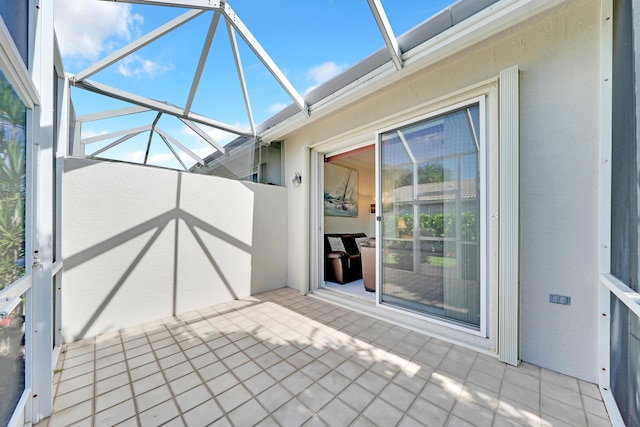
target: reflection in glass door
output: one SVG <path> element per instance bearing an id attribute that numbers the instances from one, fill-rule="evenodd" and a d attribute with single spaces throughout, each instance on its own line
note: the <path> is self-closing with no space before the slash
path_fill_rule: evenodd
<path id="1" fill-rule="evenodd" d="M 480 331 L 481 322 L 480 201 L 480 104 L 475 104 L 380 134 L 380 155 L 382 218 L 382 241 L 381 256 L 382 270 L 380 299 L 381 303 L 444 319 Z"/>
<path id="2" fill-rule="evenodd" d="M 7 425 L 25 388 L 25 312 L 24 295 L 28 288 L 29 279 L 25 266 L 26 180 L 26 108 L 6 79 L 0 71 L 0 425 Z"/>

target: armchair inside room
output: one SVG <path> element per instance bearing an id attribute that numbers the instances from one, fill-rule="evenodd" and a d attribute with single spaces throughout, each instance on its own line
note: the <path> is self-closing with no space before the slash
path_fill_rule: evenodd
<path id="1" fill-rule="evenodd" d="M 361 259 L 363 279 L 365 290 L 371 292 L 375 292 L 376 282 L 376 253 L 375 238 L 371 238 L 367 241 L 360 244 Z"/>
<path id="2" fill-rule="evenodd" d="M 356 233 L 352 234 L 325 234 L 325 280 L 342 284 L 348 283 L 362 278 L 362 272 L 361 255 L 357 243 L 357 239 L 367 238 L 364 233 Z"/>

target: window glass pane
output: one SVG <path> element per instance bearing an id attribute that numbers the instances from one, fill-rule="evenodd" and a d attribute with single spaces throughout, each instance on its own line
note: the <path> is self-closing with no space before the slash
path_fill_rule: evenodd
<path id="1" fill-rule="evenodd" d="M 283 186 L 282 173 L 282 141 L 275 141 L 268 145 L 261 144 L 252 139 L 239 139 L 225 146 L 227 153 L 223 154 L 217 151 L 204 159 L 207 165 L 203 167 L 195 166 L 190 169 L 198 173 L 245 181 L 259 182 L 265 184 Z"/>
<path id="2" fill-rule="evenodd" d="M 11 36 L 20 54 L 25 65 L 28 67 L 28 0 L 6 0 L 0 2 L 0 15 L 8 29 Z"/>
<path id="3" fill-rule="evenodd" d="M 26 109 L 5 78 L 0 72 L 0 290 L 6 287 L 25 274 L 25 200 L 26 178 L 26 156 L 25 131 Z"/>
<path id="4" fill-rule="evenodd" d="M 441 116 L 385 133 L 381 137 L 383 271 L 381 302 L 440 317 L 478 329 L 480 325 L 480 284 L 478 160 L 479 106 L 476 104 Z"/>
<path id="5" fill-rule="evenodd" d="M 15 307 L 6 313 L 0 313 L 0 425 L 6 426 L 11 417 L 25 387 L 24 310 L 24 302 L 23 298 L 15 298 L 14 303 Z"/>

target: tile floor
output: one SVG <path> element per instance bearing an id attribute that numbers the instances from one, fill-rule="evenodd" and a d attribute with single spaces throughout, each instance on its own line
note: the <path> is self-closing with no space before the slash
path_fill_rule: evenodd
<path id="1" fill-rule="evenodd" d="M 243 300 L 216 306 L 67 345 L 56 368 L 54 414 L 36 426 L 104 425 L 175 426 L 301 426 L 514 426 L 611 426 L 596 386 L 525 363 L 517 368 L 500 363 L 494 358 L 363 315 L 315 298 L 303 297 L 293 289 L 282 289 Z"/>

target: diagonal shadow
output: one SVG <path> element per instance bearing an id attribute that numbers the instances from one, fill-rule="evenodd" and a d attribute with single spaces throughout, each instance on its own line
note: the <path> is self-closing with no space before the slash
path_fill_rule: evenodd
<path id="1" fill-rule="evenodd" d="M 64 259 L 64 270 L 68 271 L 90 260 L 134 239 L 146 233 L 151 230 L 156 229 L 160 227 L 164 228 L 170 221 L 179 215 L 179 209 L 172 209 L 147 221 L 139 225 L 112 237 L 69 257 Z"/>
<path id="2" fill-rule="evenodd" d="M 178 225 L 180 218 L 186 223 L 200 247 L 226 287 L 233 299 L 239 298 L 197 232 L 195 228 L 199 228 L 206 233 L 216 237 L 229 244 L 251 254 L 251 246 L 211 225 L 189 213 L 177 207 L 155 217 L 137 226 L 120 233 L 64 260 L 64 270 L 68 271 L 148 232 L 155 229 L 154 233 L 104 299 L 79 333 L 75 336 L 74 340 L 82 339 L 89 329 L 106 308 L 110 301 L 117 293 L 165 228 L 171 221 L 175 221 L 176 229 L 173 260 L 174 264 L 173 285 L 173 314 L 176 315 L 177 287 L 177 263 L 179 258 L 178 251 Z"/>
<path id="3" fill-rule="evenodd" d="M 223 282 L 228 291 L 232 296 L 235 301 L 238 297 L 231 285 L 227 279 L 202 240 L 193 225 L 185 221 L 189 229 L 209 261 L 212 266 L 216 271 L 220 278 Z"/>
<path id="4" fill-rule="evenodd" d="M 119 290 L 130 275 L 160 235 L 168 223 L 164 223 L 162 226 L 158 227 L 154 233 L 130 265 L 107 295 L 80 332 L 76 335 L 75 340 L 82 339 L 89 329 Z"/>

